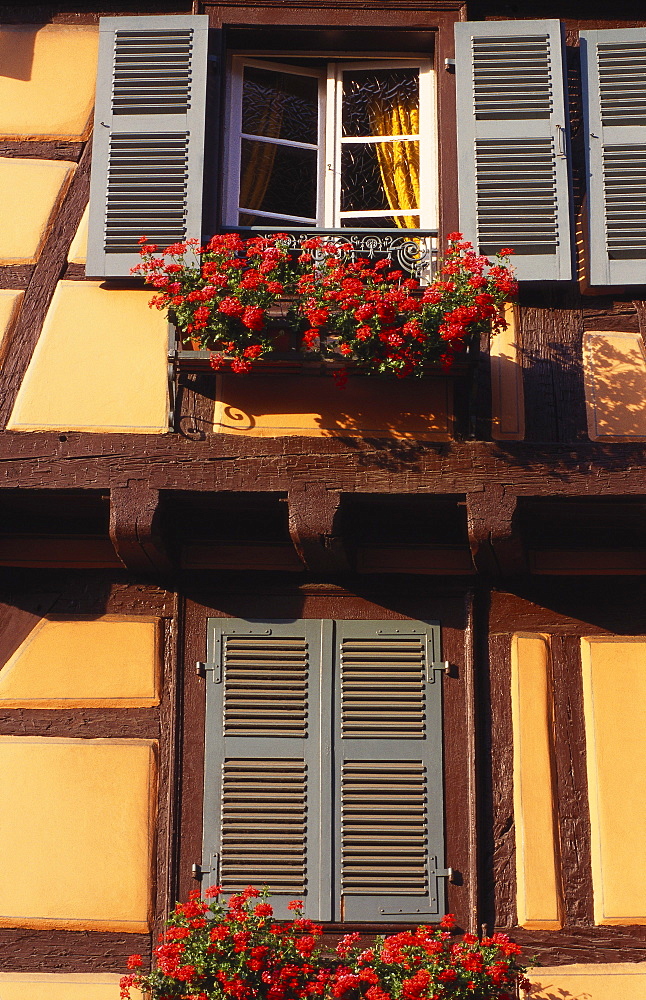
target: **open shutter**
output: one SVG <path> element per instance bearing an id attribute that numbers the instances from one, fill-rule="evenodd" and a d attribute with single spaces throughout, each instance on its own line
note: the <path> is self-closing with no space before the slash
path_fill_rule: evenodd
<path id="1" fill-rule="evenodd" d="M 505 246 L 515 249 L 514 262 L 519 280 L 569 280 L 572 276 L 572 264 L 564 61 L 561 25 L 556 20 L 532 21 L 463 22 L 455 24 L 459 176 L 460 228 L 481 254 L 492 256 Z"/>
<path id="2" fill-rule="evenodd" d="M 432 668 L 439 653 L 439 625 L 419 622 L 338 621 L 335 626 L 337 717 L 335 744 L 339 857 L 337 863 L 337 893 L 341 900 L 340 917 L 347 921 L 407 921 L 439 919 L 445 913 L 443 807 L 441 697 L 440 675 Z"/>
<path id="3" fill-rule="evenodd" d="M 590 258 L 590 284 L 597 285 L 646 284 L 646 28 L 581 31 L 581 52 L 588 183 L 588 215 Z"/>
<path id="4" fill-rule="evenodd" d="M 241 891 L 248 885 L 270 885 L 276 916 L 288 917 L 287 904 L 293 897 L 304 900 L 306 914 L 313 919 L 330 919 L 331 871 L 329 846 L 321 847 L 320 832 L 323 824 L 328 831 L 331 823 L 329 781 L 321 782 L 321 760 L 329 768 L 329 750 L 321 725 L 322 716 L 329 726 L 329 700 L 321 697 L 321 659 L 324 645 L 329 652 L 329 624 L 316 621 L 258 623 L 251 621 L 213 619 L 209 623 L 207 679 L 203 866 L 209 870 L 208 884 L 219 883 L 227 893 Z"/>
<path id="5" fill-rule="evenodd" d="M 208 15 L 101 18 L 90 203 L 87 275 L 99 277 L 124 276 L 140 261 L 138 241 L 142 235 L 163 246 L 191 237 L 201 240 L 202 185 L 208 28 Z"/>

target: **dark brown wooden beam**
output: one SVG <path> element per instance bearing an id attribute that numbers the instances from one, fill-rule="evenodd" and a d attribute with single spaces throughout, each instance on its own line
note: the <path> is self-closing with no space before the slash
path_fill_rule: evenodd
<path id="1" fill-rule="evenodd" d="M 60 709 L 6 708 L 0 709 L 0 734 L 5 735 L 65 737 L 70 738 L 101 738 L 158 739 L 160 731 L 159 718 L 159 709 L 154 708 L 88 708 Z"/>
<path id="2" fill-rule="evenodd" d="M 31 279 L 36 264 L 25 264 L 23 265 L 4 265 L 0 266 L 0 286 L 2 289 L 23 290 L 27 288 Z"/>
<path id="3" fill-rule="evenodd" d="M 468 535 L 474 567 L 478 572 L 492 576 L 521 574 L 527 571 L 527 561 L 519 529 L 514 519 L 517 505 L 517 495 L 496 484 L 478 492 L 468 492 L 466 498 Z"/>
<path id="4" fill-rule="evenodd" d="M 350 572 L 350 565 L 338 524 L 341 499 L 340 493 L 328 491 L 323 485 L 302 484 L 288 491 L 288 518 L 289 532 L 296 551 L 305 568 L 312 573 L 324 575 Z"/>
<path id="5" fill-rule="evenodd" d="M 423 443 L 402 449 L 399 442 L 355 439 L 351 444 L 337 439 L 295 437 L 244 439 L 222 434 L 196 442 L 178 435 L 7 432 L 0 435 L 0 488 L 70 488 L 87 489 L 125 487 L 133 480 L 143 481 L 151 490 L 232 491 L 288 491 L 325 478 L 326 488 L 337 492 L 456 494 L 478 492 L 498 484 L 519 496 L 646 496 L 646 446 L 641 445 L 582 443 L 577 445 L 479 442 Z"/>
<path id="6" fill-rule="evenodd" d="M 0 969 L 11 972 L 88 973 L 104 972 L 121 973 L 125 972 L 128 955 L 135 953 L 142 954 L 145 961 L 151 954 L 151 939 L 149 935 L 90 931 L 70 931 L 53 929 L 39 930 L 31 928 L 0 928 Z"/>
<path id="7" fill-rule="evenodd" d="M 110 538 L 118 558 L 125 568 L 135 573 L 166 573 L 171 570 L 172 564 L 159 528 L 159 491 L 148 489 L 143 482 L 130 482 L 127 486 L 110 488 Z"/>
<path id="8" fill-rule="evenodd" d="M 0 141 L 0 156 L 26 158 L 37 158 L 41 159 L 78 161 L 83 149 L 83 142 L 76 142 L 61 140 L 19 140 L 6 140 Z"/>

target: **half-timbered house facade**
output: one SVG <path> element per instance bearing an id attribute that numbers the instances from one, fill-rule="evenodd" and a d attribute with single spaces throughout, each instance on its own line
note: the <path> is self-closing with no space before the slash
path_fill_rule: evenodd
<path id="1" fill-rule="evenodd" d="M 0 5 L 0 862 L 0 995 L 5 1000 L 114 1000 L 129 953 L 148 957 L 169 908 L 195 886 L 269 884 L 278 914 L 294 896 L 331 936 L 355 929 L 368 936 L 455 913 L 460 930 L 505 929 L 525 948 L 537 998 L 626 1000 L 646 993 L 645 575 L 646 569 L 646 22 L 636 4 L 502 3 L 492 0 L 263 0 Z M 357 251 L 432 268 L 449 232 L 461 231 L 483 255 L 511 246 L 521 288 L 506 331 L 486 336 L 455 369 L 409 380 L 352 375 L 340 390 L 321 364 L 285 349 L 244 375 L 210 369 L 208 352 L 187 349 L 132 272 L 141 235 L 161 244 L 228 231 L 284 230 L 346 237 Z M 382 153 L 396 142 L 417 180 L 406 194 L 389 181 Z"/>

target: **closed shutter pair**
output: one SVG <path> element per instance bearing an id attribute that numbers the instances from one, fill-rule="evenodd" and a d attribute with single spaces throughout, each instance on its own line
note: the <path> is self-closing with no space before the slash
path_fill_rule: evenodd
<path id="1" fill-rule="evenodd" d="M 412 921 L 440 919 L 444 909 L 441 681 L 434 666 L 439 644 L 439 625 L 412 621 L 337 621 L 259 622 L 214 619 L 209 622 L 207 679 L 203 865 L 211 883 L 217 882 L 230 893 L 249 885 L 270 885 L 276 914 L 285 918 L 289 899 L 303 899 L 307 916 L 320 920 Z"/>
<path id="2" fill-rule="evenodd" d="M 463 22 L 456 24 L 456 76 L 458 120 L 460 227 L 481 253 L 491 255 L 507 245 L 516 251 L 514 260 L 520 280 L 571 280 L 573 273 L 573 236 L 571 216 L 566 78 L 562 27 L 559 21 Z M 186 237 L 201 238 L 208 16 L 188 16 L 103 18 L 97 87 L 87 275 L 100 277 L 123 276 L 139 261 L 137 241 L 142 235 L 163 246 Z M 590 281 L 594 286 L 646 283 L 646 28 L 581 32 L 584 128 L 587 163 L 588 242 Z"/>

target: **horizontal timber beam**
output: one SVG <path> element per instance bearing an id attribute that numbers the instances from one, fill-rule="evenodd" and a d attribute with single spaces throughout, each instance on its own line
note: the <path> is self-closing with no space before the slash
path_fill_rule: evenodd
<path id="1" fill-rule="evenodd" d="M 295 437 L 241 440 L 221 434 L 206 441 L 192 441 L 178 435 L 0 432 L 0 488 L 38 489 L 120 489 L 139 479 L 151 490 L 290 492 L 321 482 L 329 492 L 383 494 L 465 494 L 499 486 L 518 496 L 646 496 L 646 447 L 642 445 L 603 445 L 590 442 L 577 445 L 484 442 L 418 443 L 354 439 L 351 443 L 334 439 Z"/>

